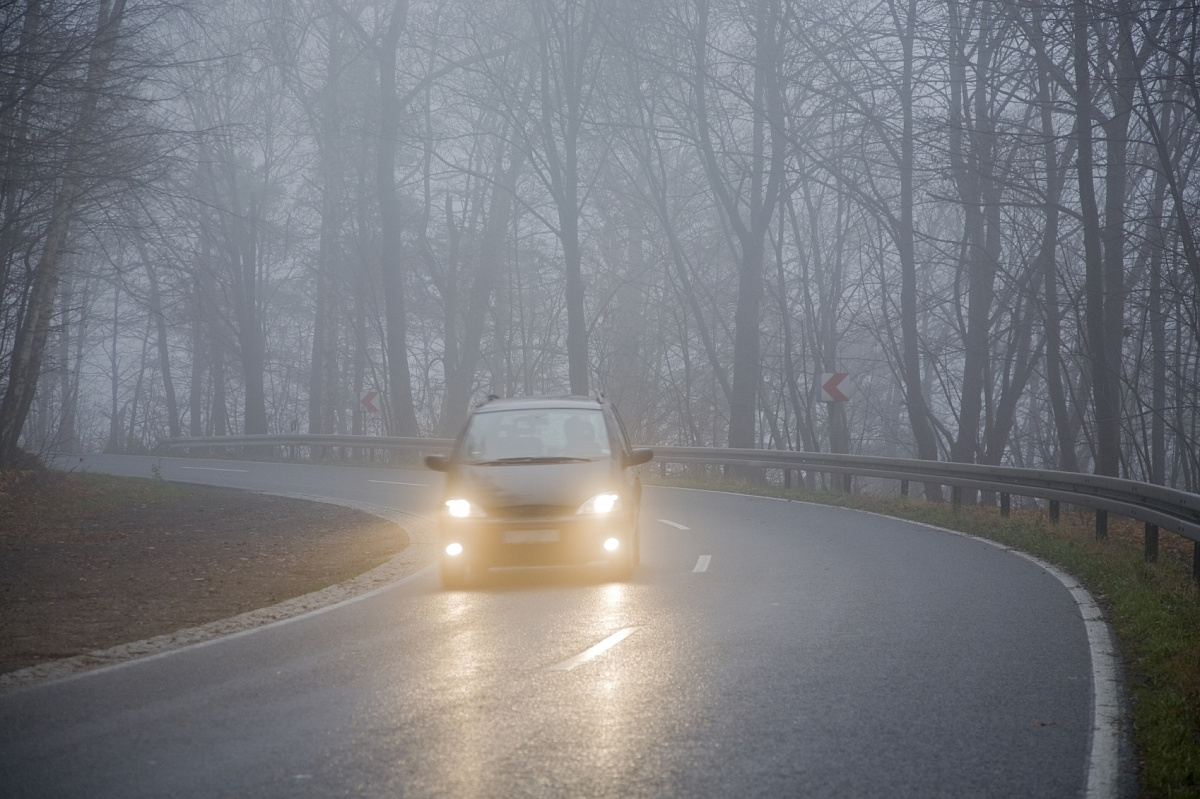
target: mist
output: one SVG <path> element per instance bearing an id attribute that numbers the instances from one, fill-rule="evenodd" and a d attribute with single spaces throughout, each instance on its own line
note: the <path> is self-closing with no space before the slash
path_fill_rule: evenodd
<path id="1" fill-rule="evenodd" d="M 1200 253 L 1196 241 L 1200 139 L 1200 8 L 1165 2 L 663 0 L 221 1 L 82 0 L 73 3 L 11 2 L 0 13 L 0 465 L 19 465 L 25 452 L 146 452 L 170 437 L 295 432 L 446 437 L 484 395 L 605 394 L 616 402 L 637 443 L 840 452 L 1087 471 L 1200 490 Z M 825 401 L 822 375 L 844 373 L 849 401 Z"/>

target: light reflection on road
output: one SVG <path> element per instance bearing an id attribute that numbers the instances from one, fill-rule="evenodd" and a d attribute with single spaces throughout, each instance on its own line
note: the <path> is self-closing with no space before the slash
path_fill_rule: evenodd
<path id="1" fill-rule="evenodd" d="M 471 611 L 479 600 L 475 595 L 462 591 L 444 593 L 440 596 L 441 616 L 438 626 L 446 631 L 437 664 L 431 670 L 438 686 L 433 701 L 445 705 L 445 712 L 435 715 L 444 745 L 437 748 L 443 755 L 439 760 L 443 773 L 434 779 L 434 783 L 454 787 L 453 794 L 465 797 L 486 796 L 484 777 L 490 752 L 487 740 L 491 725 L 484 716 L 491 716 L 495 710 L 487 705 L 495 697 L 491 680 L 495 679 L 495 669 L 484 670 L 483 663 L 488 654 L 482 640 L 488 635 L 472 617 Z"/>
<path id="2" fill-rule="evenodd" d="M 636 634 L 570 672 L 549 673 L 546 668 L 556 654 L 576 655 L 619 630 L 646 623 L 645 610 L 634 603 L 635 586 L 573 579 L 566 586 L 554 578 L 542 586 L 536 577 L 525 586 L 488 586 L 466 591 L 438 591 L 423 598 L 419 611 L 439 630 L 419 657 L 406 654 L 407 674 L 393 674 L 376 698 L 375 725 L 386 717 L 390 734 L 367 744 L 394 763 L 391 782 L 406 792 L 482 799 L 499 795 L 584 795 L 604 785 L 613 785 L 639 768 L 639 752 L 654 725 L 645 712 L 647 665 L 644 658 L 634 657 Z M 561 606 L 561 613 L 546 616 L 546 602 Z"/>

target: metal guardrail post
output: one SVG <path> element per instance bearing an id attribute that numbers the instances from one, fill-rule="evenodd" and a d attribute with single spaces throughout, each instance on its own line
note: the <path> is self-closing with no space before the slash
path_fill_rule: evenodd
<path id="1" fill-rule="evenodd" d="M 1051 500 L 1049 503 L 1049 519 L 1054 524 L 1058 524 L 1060 519 L 1060 503 L 1056 500 Z"/>
<path id="2" fill-rule="evenodd" d="M 907 498 L 909 495 L 909 480 L 900 480 L 900 495 Z"/>
<path id="3" fill-rule="evenodd" d="M 1099 541 L 1106 540 L 1108 531 L 1108 510 L 1098 509 L 1095 512 L 1095 539 Z"/>
<path id="4" fill-rule="evenodd" d="M 1144 532 L 1144 558 L 1146 562 L 1157 562 L 1158 556 L 1158 526 L 1150 523 L 1145 523 Z"/>
<path id="5" fill-rule="evenodd" d="M 1000 493 L 1000 511 L 1001 517 L 1006 518 L 1010 517 L 1011 501 L 1010 493 Z"/>

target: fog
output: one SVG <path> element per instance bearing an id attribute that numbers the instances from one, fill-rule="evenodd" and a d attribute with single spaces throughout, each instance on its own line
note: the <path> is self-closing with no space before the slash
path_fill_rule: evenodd
<path id="1" fill-rule="evenodd" d="M 1200 8 L 1173 3 L 796 0 L 218 0 L 177 3 L 142 0 L 6 3 L 0 13 L 0 463 L 19 466 L 22 452 L 147 452 L 166 437 L 252 433 L 451 434 L 485 394 L 604 393 L 616 402 L 638 443 L 850 452 L 1117 474 L 1195 491 L 1200 487 L 1200 250 L 1197 246 Z M 849 402 L 821 401 L 822 374 L 848 373 Z M 376 411 L 359 400 L 377 390 Z"/>

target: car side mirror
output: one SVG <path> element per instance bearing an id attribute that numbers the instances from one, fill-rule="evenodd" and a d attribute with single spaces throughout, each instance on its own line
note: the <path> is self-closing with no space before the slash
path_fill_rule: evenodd
<path id="1" fill-rule="evenodd" d="M 428 469 L 440 472 L 444 472 L 448 471 L 450 464 L 450 460 L 448 456 L 434 454 L 425 456 L 424 463 Z"/>
<path id="2" fill-rule="evenodd" d="M 624 466 L 629 467 L 641 465 L 651 461 L 654 455 L 653 450 L 649 449 L 634 449 L 624 460 Z"/>

